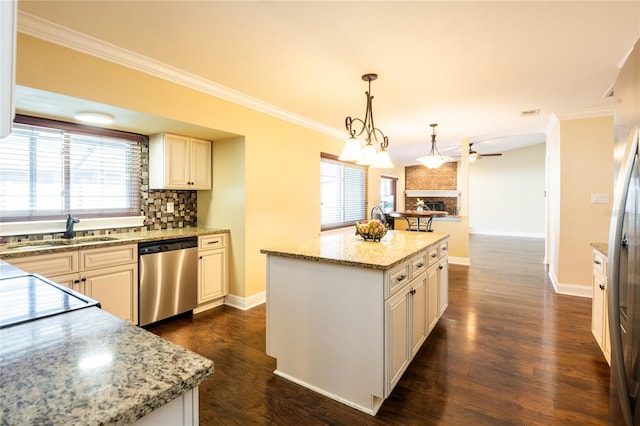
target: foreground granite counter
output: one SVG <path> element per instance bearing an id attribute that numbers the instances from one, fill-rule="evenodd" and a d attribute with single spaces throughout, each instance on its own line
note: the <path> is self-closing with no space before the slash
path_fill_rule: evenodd
<path id="1" fill-rule="evenodd" d="M 352 229 L 348 230 L 323 233 L 317 238 L 300 242 L 293 242 L 263 249 L 261 253 L 271 255 L 314 261 L 381 270 L 389 269 L 402 262 L 417 252 L 447 239 L 450 235 L 431 232 L 410 232 L 389 230 L 380 242 L 366 241 L 356 235 Z"/>
<path id="2" fill-rule="evenodd" d="M 42 254 L 55 253 L 83 248 L 90 248 L 105 247 L 143 242 L 216 234 L 229 233 L 229 229 L 224 229 L 197 227 L 189 227 L 152 231 L 140 231 L 76 237 L 72 239 L 31 239 L 18 242 L 11 242 L 0 246 L 0 259 L 7 259 Z"/>
<path id="3" fill-rule="evenodd" d="M 193 389 L 213 374 L 213 364 L 210 360 L 173 344 L 145 330 L 129 324 L 97 308 L 85 309 L 0 329 L 0 425 L 82 425 L 127 424 L 135 421 Z"/>

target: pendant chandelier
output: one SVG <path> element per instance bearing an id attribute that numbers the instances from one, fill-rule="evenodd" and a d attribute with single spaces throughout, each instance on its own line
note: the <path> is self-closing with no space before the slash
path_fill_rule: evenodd
<path id="1" fill-rule="evenodd" d="M 441 155 L 436 146 L 436 130 L 437 124 L 429 124 L 432 128 L 431 141 L 431 149 L 429 153 L 425 156 L 417 158 L 417 161 L 421 163 L 430 169 L 434 169 L 439 167 L 446 162 L 452 161 L 451 157 Z"/>
<path id="2" fill-rule="evenodd" d="M 373 117 L 372 107 L 371 82 L 377 79 L 377 74 L 370 73 L 362 76 L 362 80 L 368 82 L 369 89 L 366 93 L 367 101 L 365 116 L 364 120 L 358 118 L 346 117 L 345 122 L 346 129 L 349 135 L 339 159 L 343 161 L 356 161 L 356 164 L 363 165 L 369 165 L 374 168 L 390 168 L 394 167 L 387 152 L 388 143 L 388 139 L 381 130 L 375 127 Z M 364 134 L 364 142 L 358 138 Z"/>

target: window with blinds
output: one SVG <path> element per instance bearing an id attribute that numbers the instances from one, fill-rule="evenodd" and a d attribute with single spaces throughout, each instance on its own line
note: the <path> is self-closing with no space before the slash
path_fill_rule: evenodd
<path id="1" fill-rule="evenodd" d="M 351 225 L 366 218 L 367 172 L 366 167 L 339 161 L 336 157 L 325 154 L 321 154 L 321 231 Z"/>
<path id="2" fill-rule="evenodd" d="M 66 123 L 60 128 L 15 123 L 9 137 L 0 140 L 0 219 L 5 222 L 57 218 L 67 213 L 82 217 L 140 215 L 140 145 L 139 141 L 99 134 L 103 129 L 94 129 L 89 132 L 81 131 L 87 126 L 76 126 Z"/>

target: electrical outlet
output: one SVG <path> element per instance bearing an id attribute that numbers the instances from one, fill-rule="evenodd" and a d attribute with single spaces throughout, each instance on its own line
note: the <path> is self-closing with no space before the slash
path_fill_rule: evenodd
<path id="1" fill-rule="evenodd" d="M 169 213 L 173 213 L 174 211 L 174 203 L 172 202 L 167 202 L 166 208 L 166 212 Z"/>

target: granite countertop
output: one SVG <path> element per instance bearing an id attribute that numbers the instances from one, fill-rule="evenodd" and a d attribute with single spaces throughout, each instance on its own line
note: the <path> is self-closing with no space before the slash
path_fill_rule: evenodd
<path id="1" fill-rule="evenodd" d="M 597 250 L 602 254 L 605 256 L 608 256 L 608 243 L 596 242 L 592 242 L 591 244 L 592 248 L 596 249 Z"/>
<path id="2" fill-rule="evenodd" d="M 354 233 L 354 229 L 350 228 L 348 230 L 323 233 L 319 237 L 305 241 L 288 243 L 260 250 L 264 254 L 294 258 L 306 260 L 360 267 L 373 269 L 386 270 L 404 261 L 419 251 L 448 238 L 448 234 L 425 232 L 416 232 L 389 230 L 380 242 L 365 241 Z"/>
<path id="3" fill-rule="evenodd" d="M 115 233 L 107 235 L 86 236 L 73 238 L 68 240 L 60 239 L 36 240 L 29 240 L 16 243 L 8 243 L 0 246 L 0 259 L 4 259 L 15 258 L 39 254 L 47 254 L 79 249 L 80 248 L 94 248 L 129 244 L 150 241 L 223 233 L 229 233 L 228 229 L 221 229 L 198 227 L 190 227 L 186 228 L 178 228 L 166 230 L 148 231 L 142 231 L 123 233 Z"/>
<path id="4" fill-rule="evenodd" d="M 171 343 L 141 328 L 129 324 L 97 308 L 89 308 L 0 329 L 0 386 L 3 396 L 0 400 L 0 424 L 92 425 L 103 424 L 123 424 L 133 422 L 198 385 L 213 374 L 213 362 L 203 357 Z"/>

